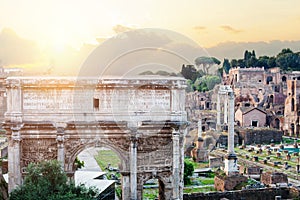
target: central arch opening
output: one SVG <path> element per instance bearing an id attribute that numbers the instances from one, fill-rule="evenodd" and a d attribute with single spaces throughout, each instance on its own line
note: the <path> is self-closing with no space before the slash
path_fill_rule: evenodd
<path id="1" fill-rule="evenodd" d="M 108 147 L 88 147 L 83 149 L 77 156 L 74 163 L 75 170 L 75 177 L 74 175 L 76 185 L 84 184 L 88 187 L 96 187 L 100 191 L 99 198 L 104 200 L 113 199 L 122 199 L 121 175 L 120 171 L 121 165 L 121 159 L 115 151 Z"/>

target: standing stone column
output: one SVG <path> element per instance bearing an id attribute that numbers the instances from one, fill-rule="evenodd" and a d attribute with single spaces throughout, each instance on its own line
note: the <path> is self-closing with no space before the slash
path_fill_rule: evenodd
<path id="1" fill-rule="evenodd" d="M 180 136 L 179 138 L 180 156 L 179 162 L 180 161 L 179 165 L 180 169 L 180 173 L 179 190 L 179 199 L 183 199 L 184 180 L 184 147 L 186 135 L 188 134 L 188 130 L 185 126 L 181 127 L 181 130 L 183 134 L 180 140 Z M 181 140 L 181 144 L 180 142 Z"/>
<path id="2" fill-rule="evenodd" d="M 224 124 L 228 124 L 228 106 L 227 108 L 228 101 L 228 97 L 229 96 L 225 95 L 224 104 Z"/>
<path id="3" fill-rule="evenodd" d="M 8 150 L 8 191 L 9 193 L 18 186 L 21 185 L 22 181 L 21 168 L 21 154 L 20 156 L 21 150 L 21 135 L 20 131 L 23 125 L 24 124 L 18 124 L 15 126 L 11 127 L 12 133 L 10 141 L 9 139 Z"/>
<path id="4" fill-rule="evenodd" d="M 234 95 L 233 91 L 228 93 L 229 97 L 229 114 L 228 133 L 228 149 L 227 154 L 225 158 L 225 166 L 224 170 L 227 175 L 233 175 L 238 173 L 237 164 L 237 159 L 236 155 L 234 151 Z"/>
<path id="5" fill-rule="evenodd" d="M 64 132 L 67 125 L 66 123 L 55 123 L 55 125 L 57 132 L 56 138 L 57 146 L 57 159 L 61 164 L 62 169 L 65 170 L 65 148 L 64 143 L 65 139 Z"/>
<path id="6" fill-rule="evenodd" d="M 136 136 L 132 136 L 131 140 L 130 149 L 130 199 L 133 200 L 137 200 L 137 140 Z"/>
<path id="7" fill-rule="evenodd" d="M 180 185 L 180 150 L 179 138 L 180 134 L 179 131 L 174 129 L 172 134 L 173 148 L 173 199 L 175 200 L 180 199 L 179 189 Z"/>
<path id="8" fill-rule="evenodd" d="M 202 119 L 199 119 L 198 124 L 198 138 L 201 138 L 202 136 Z"/>
<path id="9" fill-rule="evenodd" d="M 221 127 L 221 122 L 220 118 L 221 116 L 220 101 L 220 95 L 218 92 L 217 97 L 217 120 L 216 129 L 219 131 Z"/>
<path id="10" fill-rule="evenodd" d="M 234 94 L 233 92 L 229 92 L 229 116 L 228 133 L 228 153 L 231 154 L 235 154 L 234 149 Z"/>
<path id="11" fill-rule="evenodd" d="M 64 139 L 64 131 L 67 125 L 67 124 L 62 122 L 58 122 L 53 125 L 56 127 L 57 131 L 56 142 L 57 140 L 57 160 L 60 161 L 61 165 L 63 170 L 65 170 L 65 156 Z"/>

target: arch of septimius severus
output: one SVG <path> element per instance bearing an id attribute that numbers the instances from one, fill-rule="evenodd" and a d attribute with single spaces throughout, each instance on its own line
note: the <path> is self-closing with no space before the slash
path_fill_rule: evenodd
<path id="1" fill-rule="evenodd" d="M 5 122 L 3 126 L 6 131 L 9 143 L 8 150 L 9 178 L 9 191 L 22 183 L 26 166 L 31 162 L 55 159 L 60 161 L 65 172 L 72 178 L 75 172 L 74 161 L 77 155 L 87 147 L 96 146 L 105 146 L 115 151 L 121 160 L 120 170 L 121 175 L 123 199 L 142 199 L 143 185 L 146 181 L 152 178 L 158 179 L 160 199 L 183 199 L 183 142 L 186 131 L 185 90 L 185 80 L 177 77 L 169 78 L 160 78 L 146 77 L 117 79 L 119 78 L 106 78 L 46 77 L 9 77 L 7 81 L 7 111 L 5 115 Z"/>

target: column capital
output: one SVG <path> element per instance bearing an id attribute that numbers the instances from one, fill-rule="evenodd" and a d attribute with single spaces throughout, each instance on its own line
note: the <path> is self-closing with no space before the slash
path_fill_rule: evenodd
<path id="1" fill-rule="evenodd" d="M 133 146 L 132 145 L 133 148 L 137 148 L 138 140 L 138 139 L 137 135 L 131 135 L 130 138 L 131 143 Z"/>
<path id="2" fill-rule="evenodd" d="M 67 126 L 67 123 L 63 122 L 54 122 L 53 125 L 57 130 L 57 133 L 60 134 L 64 134 L 64 131 Z"/>
<path id="3" fill-rule="evenodd" d="M 58 143 L 63 143 L 64 141 L 64 135 L 57 135 L 56 140 Z"/>
<path id="4" fill-rule="evenodd" d="M 13 124 L 10 129 L 12 130 L 12 134 L 11 135 L 13 142 L 20 142 L 22 140 L 21 136 L 20 131 L 24 125 L 23 123 L 16 123 L 18 124 Z"/>
<path id="5" fill-rule="evenodd" d="M 24 124 L 25 123 L 16 123 L 12 124 L 10 128 L 12 131 L 13 132 L 17 132 L 21 130 L 23 128 Z"/>
<path id="6" fill-rule="evenodd" d="M 177 129 L 173 128 L 172 135 L 175 136 L 179 136 L 180 134 L 180 133 L 179 129 Z"/>
<path id="7" fill-rule="evenodd" d="M 235 92 L 232 91 L 228 92 L 228 95 L 229 99 L 233 99 L 234 97 L 234 93 Z"/>

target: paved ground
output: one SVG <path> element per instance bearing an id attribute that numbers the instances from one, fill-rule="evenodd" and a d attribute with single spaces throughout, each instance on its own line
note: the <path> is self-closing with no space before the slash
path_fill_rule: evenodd
<path id="1" fill-rule="evenodd" d="M 84 161 L 84 167 L 78 170 L 83 171 L 101 171 L 101 169 L 94 158 L 95 155 L 99 153 L 97 152 L 101 149 L 99 148 L 88 148 L 83 151 L 78 155 L 78 159 L 81 161 Z"/>
<path id="2" fill-rule="evenodd" d="M 98 188 L 100 192 L 104 190 L 109 186 L 115 182 L 111 180 L 104 180 L 94 179 L 97 177 L 101 176 L 106 173 L 104 171 L 103 173 L 101 169 L 94 158 L 94 156 L 98 154 L 98 151 L 102 149 L 100 148 L 90 148 L 86 149 L 77 156 L 80 161 L 84 161 L 84 167 L 80 169 L 75 172 L 75 184 L 80 184 L 80 183 L 84 184 L 88 187 L 94 186 L 94 187 Z M 116 196 L 115 199 L 119 199 Z"/>

